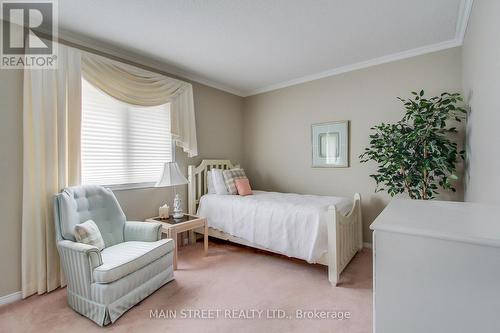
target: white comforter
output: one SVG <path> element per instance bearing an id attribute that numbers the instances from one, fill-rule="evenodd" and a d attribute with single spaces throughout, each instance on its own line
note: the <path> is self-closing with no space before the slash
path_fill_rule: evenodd
<path id="1" fill-rule="evenodd" d="M 254 191 L 254 195 L 246 196 L 209 194 L 202 196 L 197 214 L 207 218 L 209 226 L 274 251 L 293 257 L 303 259 L 311 263 L 317 262 L 322 255 L 327 252 L 328 241 L 327 234 L 327 210 L 329 205 L 334 205 L 344 214 L 348 213 L 352 205 L 352 199 L 347 198 L 258 191 Z"/>

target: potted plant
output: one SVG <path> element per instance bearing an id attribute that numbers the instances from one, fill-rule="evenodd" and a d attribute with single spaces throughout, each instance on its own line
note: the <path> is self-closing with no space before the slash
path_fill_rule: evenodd
<path id="1" fill-rule="evenodd" d="M 370 175 L 377 183 L 376 191 L 387 191 L 390 196 L 406 192 L 410 198 L 427 200 L 435 198 L 439 188 L 447 190 L 456 191 L 452 183 L 457 180 L 456 168 L 459 158 L 464 158 L 465 151 L 458 151 L 457 143 L 450 138 L 450 134 L 457 133 L 456 127 L 449 127 L 448 122 L 453 119 L 460 123 L 465 118 L 466 110 L 461 106 L 463 100 L 460 94 L 444 92 L 439 96 L 425 99 L 423 89 L 419 93 L 412 92 L 413 96 L 409 99 L 397 98 L 404 104 L 405 112 L 403 119 L 394 124 L 381 124 L 371 128 L 375 133 L 370 135 L 370 145 L 360 157 L 362 163 L 372 160 L 378 163 L 377 173 Z"/>

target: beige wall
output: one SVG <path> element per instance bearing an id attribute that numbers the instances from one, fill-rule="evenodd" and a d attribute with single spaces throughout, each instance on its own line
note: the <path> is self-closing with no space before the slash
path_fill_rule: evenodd
<path id="1" fill-rule="evenodd" d="M 459 48 L 448 50 L 381 65 L 326 78 L 246 98 L 244 108 L 244 131 L 245 157 L 244 164 L 249 174 L 252 185 L 257 189 L 325 195 L 352 196 L 355 191 L 362 195 L 364 222 L 364 240 L 370 243 L 371 239 L 368 227 L 389 201 L 386 194 L 374 194 L 375 182 L 368 175 L 376 170 L 374 164 L 360 164 L 358 156 L 368 144 L 370 127 L 381 122 L 394 122 L 402 117 L 401 103 L 396 100 L 397 96 L 407 97 L 411 91 L 423 88 L 429 94 L 438 94 L 444 91 L 461 92 L 461 52 Z M 350 156 L 351 166 L 347 168 L 311 168 L 311 124 L 337 120 L 350 120 Z M 461 200 L 463 195 L 460 187 L 458 194 L 443 197 L 457 200 Z"/>
<path id="2" fill-rule="evenodd" d="M 500 45 L 499 41 L 500 29 L 500 21 L 497 16 L 500 11 L 500 1 L 490 0 L 474 1 L 474 3 L 463 47 L 463 62 L 464 94 L 468 96 L 471 109 L 468 125 L 468 179 L 466 183 L 466 200 L 495 203 L 500 203 L 498 192 L 500 185 L 500 157 L 499 153 L 500 135 L 499 129 L 500 119 L 500 99 L 498 98 L 500 90 Z"/>
<path id="3" fill-rule="evenodd" d="M 2 273 L 0 281 L 0 297 L 21 290 L 21 218 L 22 182 L 22 70 L 0 70 L 0 210 L 2 214 L 0 226 L 0 269 Z M 199 156 L 190 160 L 181 150 L 177 149 L 177 158 L 182 170 L 187 173 L 187 165 L 191 163 L 196 164 L 203 158 L 229 158 L 239 162 L 242 158 L 242 131 L 243 121 L 242 108 L 243 98 L 197 83 L 193 82 Z M 166 201 L 172 202 L 172 189 L 166 188 L 149 188 L 143 189 L 116 191 L 116 195 L 125 213 L 129 219 L 141 220 L 155 215 L 160 204 Z M 187 186 L 178 190 L 184 195 L 184 203 L 187 203 Z"/>

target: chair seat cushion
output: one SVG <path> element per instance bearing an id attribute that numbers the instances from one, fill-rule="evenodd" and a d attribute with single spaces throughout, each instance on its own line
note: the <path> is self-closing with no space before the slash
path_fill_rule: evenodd
<path id="1" fill-rule="evenodd" d="M 120 243 L 104 249 L 101 253 L 103 264 L 95 268 L 93 272 L 94 283 L 110 283 L 138 270 L 143 267 L 165 255 L 173 251 L 174 245 L 172 239 L 163 239 L 158 241 L 153 242 L 131 241 Z"/>

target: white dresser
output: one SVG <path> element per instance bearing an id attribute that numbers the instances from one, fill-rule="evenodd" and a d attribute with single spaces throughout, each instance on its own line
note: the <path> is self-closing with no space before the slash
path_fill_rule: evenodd
<path id="1" fill-rule="evenodd" d="M 374 332 L 381 333 L 472 333 L 500 333 L 500 208 L 481 204 L 434 201 L 393 200 L 371 225 L 373 232 L 374 278 Z"/>

